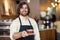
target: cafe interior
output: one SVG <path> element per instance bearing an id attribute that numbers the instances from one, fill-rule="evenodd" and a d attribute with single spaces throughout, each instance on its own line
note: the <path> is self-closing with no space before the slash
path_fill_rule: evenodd
<path id="1" fill-rule="evenodd" d="M 0 0 L 0 40 L 11 40 L 10 37 L 10 25 L 15 18 L 17 18 L 17 9 L 19 2 L 23 1 L 21 2 L 27 2 L 30 8 L 30 12 L 29 16 L 35 19 L 38 25 L 38 27 L 40 35 L 40 40 L 60 40 L 60 0 Z"/>

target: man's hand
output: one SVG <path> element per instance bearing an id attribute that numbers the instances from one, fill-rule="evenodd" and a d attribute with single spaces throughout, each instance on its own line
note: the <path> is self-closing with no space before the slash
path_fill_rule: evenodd
<path id="1" fill-rule="evenodd" d="M 22 31 L 21 33 L 23 38 L 24 37 L 28 36 L 28 33 L 26 31 Z"/>

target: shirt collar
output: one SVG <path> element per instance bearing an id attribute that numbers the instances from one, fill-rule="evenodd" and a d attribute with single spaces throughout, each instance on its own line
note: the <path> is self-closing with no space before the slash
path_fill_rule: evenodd
<path id="1" fill-rule="evenodd" d="M 28 16 L 25 16 L 25 17 L 21 15 L 19 17 L 23 19 L 28 19 Z"/>

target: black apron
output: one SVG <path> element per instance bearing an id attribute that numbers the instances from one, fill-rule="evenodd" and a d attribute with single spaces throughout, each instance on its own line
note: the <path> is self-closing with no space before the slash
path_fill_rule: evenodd
<path id="1" fill-rule="evenodd" d="M 22 25 L 22 23 L 20 17 L 19 18 L 20 24 L 20 28 L 19 32 L 24 31 L 25 29 L 25 31 L 29 29 L 33 29 L 33 28 L 29 19 L 28 20 L 30 24 L 31 25 Z M 15 39 L 18 40 L 34 40 L 34 35 L 29 35 L 29 36 L 18 38 L 20 39 Z"/>

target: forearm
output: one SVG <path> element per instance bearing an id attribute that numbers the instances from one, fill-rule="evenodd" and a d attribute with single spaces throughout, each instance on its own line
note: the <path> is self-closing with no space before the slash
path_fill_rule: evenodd
<path id="1" fill-rule="evenodd" d="M 21 33 L 22 34 L 21 32 L 18 32 L 13 34 L 13 38 L 16 39 L 21 38 L 22 37 Z"/>

